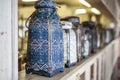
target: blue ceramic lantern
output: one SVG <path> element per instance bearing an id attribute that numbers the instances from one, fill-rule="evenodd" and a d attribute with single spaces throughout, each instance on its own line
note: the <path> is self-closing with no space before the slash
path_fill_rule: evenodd
<path id="1" fill-rule="evenodd" d="M 64 54 L 63 43 L 63 39 L 62 28 L 61 26 L 59 17 L 57 16 L 55 7 L 56 5 L 55 3 L 49 0 L 39 0 L 41 1 L 37 1 L 35 4 L 36 11 L 29 17 L 28 38 L 28 42 L 27 57 L 28 63 L 27 61 L 26 72 L 27 74 L 31 73 L 35 74 L 44 75 L 50 77 L 54 75 L 54 74 L 59 72 L 64 71 L 63 52 Z"/>

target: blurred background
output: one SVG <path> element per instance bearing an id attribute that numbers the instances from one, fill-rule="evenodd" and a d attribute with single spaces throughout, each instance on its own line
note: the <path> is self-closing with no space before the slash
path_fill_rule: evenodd
<path id="1" fill-rule="evenodd" d="M 61 19 L 70 16 L 76 16 L 80 18 L 80 23 L 84 22 L 85 21 L 94 21 L 96 23 L 96 27 L 98 27 L 102 29 L 102 34 L 100 34 L 104 37 L 100 38 L 103 40 L 101 44 L 104 45 L 105 45 L 106 41 L 107 38 L 108 43 L 115 38 L 119 36 L 120 32 L 120 0 L 87 0 L 52 0 L 55 1 L 57 4 L 56 9 L 58 14 Z M 34 4 L 35 1 L 38 1 L 36 0 L 18 0 L 18 41 L 19 47 L 18 45 L 19 57 L 19 71 L 21 71 L 25 69 L 27 52 L 27 46 L 28 30 L 25 25 L 25 22 L 28 17 L 35 11 Z"/>

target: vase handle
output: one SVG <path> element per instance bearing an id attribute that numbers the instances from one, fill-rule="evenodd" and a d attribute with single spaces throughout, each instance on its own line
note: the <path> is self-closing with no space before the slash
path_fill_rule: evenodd
<path id="1" fill-rule="evenodd" d="M 34 11 L 27 19 L 25 22 L 26 29 L 27 28 L 29 28 L 27 24 L 28 24 L 28 22 L 33 15 L 36 11 Z"/>

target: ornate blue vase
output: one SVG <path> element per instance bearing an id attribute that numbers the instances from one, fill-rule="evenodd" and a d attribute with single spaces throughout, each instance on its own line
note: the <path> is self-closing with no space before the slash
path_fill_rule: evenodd
<path id="1" fill-rule="evenodd" d="M 28 60 L 26 68 L 26 72 L 27 74 L 31 73 L 35 74 L 44 75 L 50 77 L 54 75 L 54 74 L 59 72 L 64 71 L 64 67 L 63 56 L 64 52 L 63 45 L 63 38 L 62 29 L 59 17 L 57 16 L 55 7 L 56 5 L 55 3 L 49 0 L 39 0 L 41 1 L 37 1 L 35 4 L 36 11 L 29 17 L 29 23 L 28 30 L 29 28 L 28 35 L 28 39 L 27 60 Z"/>

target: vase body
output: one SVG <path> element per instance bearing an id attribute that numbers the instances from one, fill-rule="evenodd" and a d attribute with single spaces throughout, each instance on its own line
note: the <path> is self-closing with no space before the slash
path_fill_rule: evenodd
<path id="1" fill-rule="evenodd" d="M 81 31 L 82 29 L 80 23 L 79 17 L 73 16 L 69 17 L 67 17 L 66 20 L 67 20 L 73 24 L 74 25 L 74 29 L 76 34 L 76 41 L 77 45 L 76 43 L 77 49 L 77 61 L 78 63 L 81 59 Z"/>
<path id="2" fill-rule="evenodd" d="M 90 46 L 89 50 L 90 48 L 90 53 L 92 53 L 96 52 L 97 46 L 97 40 L 98 40 L 97 36 L 98 38 L 97 33 L 96 27 L 94 22 L 90 21 L 87 21 L 82 23 L 84 28 L 88 28 L 88 31 L 86 31 L 90 34 L 89 38 Z"/>
<path id="3" fill-rule="evenodd" d="M 29 22 L 28 35 L 28 39 L 27 60 L 28 60 L 26 69 L 26 73 L 30 73 L 44 75 L 50 77 L 54 75 L 54 74 L 64 70 L 63 57 L 64 50 L 63 49 L 63 37 L 62 30 L 59 18 L 56 13 L 55 8 L 55 3 L 49 0 L 43 0 L 36 2 L 35 7 L 37 10 L 33 13 Z"/>
<path id="4" fill-rule="evenodd" d="M 91 28 L 92 34 L 92 45 L 93 43 L 92 47 L 93 45 L 92 49 L 92 53 L 96 53 L 97 50 L 99 45 L 100 45 L 99 40 L 99 35 L 96 28 L 95 23 L 94 24 L 94 25 L 92 29 Z"/>
<path id="5" fill-rule="evenodd" d="M 76 30 L 77 29 L 73 28 L 69 30 L 69 36 L 70 40 L 69 38 L 70 48 L 70 54 L 68 56 L 68 60 L 69 60 L 67 64 L 65 65 L 69 67 L 70 66 L 72 66 L 76 64 L 77 62 L 77 37 L 75 32 Z"/>
<path id="6" fill-rule="evenodd" d="M 76 40 L 77 52 L 77 61 L 78 63 L 81 59 L 81 27 L 79 17 L 73 16 L 69 16 L 71 17 L 67 17 L 63 19 L 62 20 L 70 22 L 74 25 L 73 26 L 76 36 Z"/>
<path id="7" fill-rule="evenodd" d="M 81 55 L 83 59 L 89 58 L 88 57 L 90 53 L 91 45 L 90 41 L 91 37 L 91 34 L 89 32 L 89 28 L 83 27 L 82 26 L 81 36 L 82 34 L 81 39 L 81 53 L 82 51 Z"/>
<path id="8" fill-rule="evenodd" d="M 98 50 L 101 46 L 101 40 L 100 29 L 98 25 L 96 29 L 97 31 L 97 48 Z"/>
<path id="9" fill-rule="evenodd" d="M 77 47 L 77 61 L 78 63 L 81 59 L 81 55 L 82 51 L 81 44 L 82 39 L 80 38 L 82 38 L 81 35 L 81 27 L 76 27 L 76 31 L 75 29 L 76 34 L 76 38 L 77 44 L 76 43 Z"/>
<path id="10" fill-rule="evenodd" d="M 64 47 L 64 64 L 68 63 L 67 62 L 67 58 L 68 50 L 68 41 L 69 39 L 68 35 L 68 31 L 65 29 L 63 29 L 63 35 Z"/>
<path id="11" fill-rule="evenodd" d="M 112 29 L 105 29 L 104 34 L 105 36 L 104 37 L 105 39 L 104 40 L 105 44 L 109 44 L 114 38 L 114 30 Z"/>
<path id="12" fill-rule="evenodd" d="M 64 37 L 63 41 L 64 39 L 64 65 L 65 63 L 66 67 L 70 67 L 76 64 L 77 62 L 77 46 L 76 35 L 75 30 L 77 29 L 73 28 L 71 27 L 73 27 L 72 23 L 68 22 L 64 21 L 66 22 L 62 21 L 63 35 L 64 33 L 63 37 Z"/>

